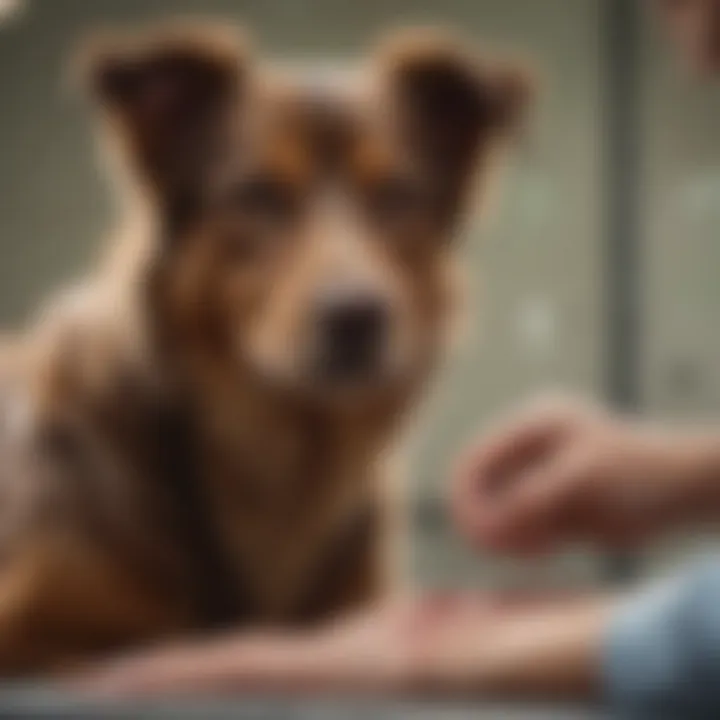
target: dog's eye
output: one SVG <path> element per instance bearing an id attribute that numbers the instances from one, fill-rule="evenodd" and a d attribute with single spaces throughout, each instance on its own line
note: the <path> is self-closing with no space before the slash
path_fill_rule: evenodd
<path id="1" fill-rule="evenodd" d="M 278 222 L 289 219 L 297 210 L 298 200 L 296 193 L 289 183 L 277 178 L 267 175 L 257 175 L 241 182 L 232 190 L 231 202 L 234 209 L 242 213 L 265 221 Z"/>
<path id="2" fill-rule="evenodd" d="M 375 184 L 369 190 L 367 196 L 367 203 L 368 209 L 373 218 L 382 223 L 395 223 L 413 218 L 423 211 L 425 204 L 425 194 L 419 184 L 410 179 L 402 177 L 392 177 Z"/>

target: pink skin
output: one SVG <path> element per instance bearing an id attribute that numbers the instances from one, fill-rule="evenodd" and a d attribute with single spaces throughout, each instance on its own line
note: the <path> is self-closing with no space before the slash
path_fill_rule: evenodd
<path id="1" fill-rule="evenodd" d="M 720 75 L 720 0 L 652 0 L 659 9 L 671 39 L 679 51 L 683 61 L 696 74 L 707 77 Z"/>
<path id="2" fill-rule="evenodd" d="M 412 693 L 447 694 L 477 692 L 492 694 L 502 691 L 524 694 L 524 689 L 541 694 L 576 694 L 590 691 L 586 670 L 593 662 L 593 644 L 582 641 L 597 632 L 603 606 L 595 599 L 565 596 L 493 595 L 468 592 L 450 592 L 399 600 L 317 633 L 244 635 L 165 648 L 98 666 L 68 684 L 71 689 L 111 698 L 234 692 L 303 694 L 323 692 L 392 695 Z M 547 638 L 552 640 L 552 650 L 545 658 L 544 649 Z M 469 642 L 469 638 L 482 638 L 482 642 Z"/>

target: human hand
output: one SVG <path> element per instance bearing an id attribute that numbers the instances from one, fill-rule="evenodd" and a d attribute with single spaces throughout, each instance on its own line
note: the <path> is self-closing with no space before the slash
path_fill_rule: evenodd
<path id="1" fill-rule="evenodd" d="M 634 544 L 695 514 L 704 497 L 699 489 L 720 465 L 717 438 L 686 436 L 636 424 L 570 400 L 544 400 L 523 411 L 503 427 L 471 447 L 461 459 L 451 485 L 451 509 L 458 528 L 473 545 L 519 554 L 548 551 L 561 542 L 591 540 L 605 546 L 625 546 Z"/>

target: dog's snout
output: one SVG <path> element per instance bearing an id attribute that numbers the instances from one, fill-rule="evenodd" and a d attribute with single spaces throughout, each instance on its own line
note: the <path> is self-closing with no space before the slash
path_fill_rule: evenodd
<path id="1" fill-rule="evenodd" d="M 380 358 L 388 319 L 388 309 L 382 300 L 369 293 L 346 293 L 321 301 L 319 305 L 318 327 L 320 340 L 320 357 L 322 373 L 333 378 L 342 378 L 371 373 L 375 370 Z"/>
<path id="2" fill-rule="evenodd" d="M 323 310 L 322 325 L 327 336 L 340 344 L 362 346 L 368 345 L 378 337 L 382 328 L 384 319 L 384 309 L 380 303 L 368 298 L 359 298 L 331 304 Z"/>

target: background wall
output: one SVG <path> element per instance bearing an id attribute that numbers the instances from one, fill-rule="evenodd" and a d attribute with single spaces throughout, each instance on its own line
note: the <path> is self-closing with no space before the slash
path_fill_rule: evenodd
<path id="1" fill-rule="evenodd" d="M 61 91 L 61 71 L 76 41 L 94 27 L 133 22 L 173 13 L 230 17 L 253 28 L 261 46 L 282 57 L 351 57 L 380 32 L 399 24 L 431 22 L 458 26 L 477 43 L 516 50 L 530 58 L 543 82 L 534 127 L 520 152 L 500 207 L 486 225 L 469 229 L 465 250 L 472 287 L 473 329 L 461 353 L 452 360 L 437 391 L 415 455 L 413 481 L 417 498 L 438 498 L 447 464 L 460 445 L 499 411 L 536 389 L 553 384 L 600 396 L 605 391 L 608 282 L 603 274 L 607 234 L 606 148 L 603 15 L 605 0 L 198 0 L 31 0 L 0 31 L 0 323 L 19 325 L 41 297 L 82 270 L 111 220 L 111 204 L 96 170 L 89 130 L 79 105 Z M 638 211 L 642 219 L 642 393 L 648 412 L 678 416 L 714 412 L 720 405 L 720 380 L 715 359 L 720 333 L 713 330 L 719 292 L 715 281 L 720 190 L 720 97 L 706 88 L 689 88 L 674 74 L 648 23 L 641 43 L 641 190 Z M 586 581 L 597 577 L 598 562 L 583 552 L 529 566 L 472 562 L 456 545 L 435 513 L 419 515 L 416 571 L 436 582 L 455 582 L 470 572 L 482 582 L 497 575 L 522 580 L 553 577 Z"/>

